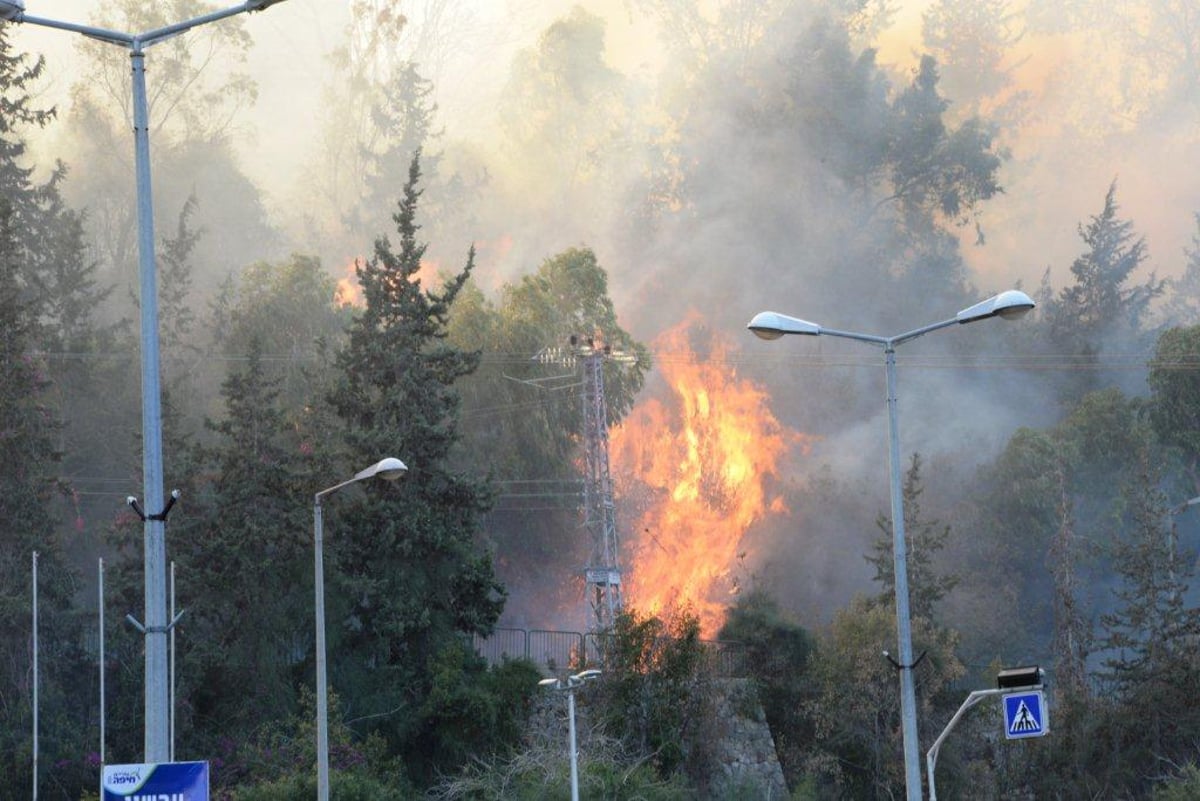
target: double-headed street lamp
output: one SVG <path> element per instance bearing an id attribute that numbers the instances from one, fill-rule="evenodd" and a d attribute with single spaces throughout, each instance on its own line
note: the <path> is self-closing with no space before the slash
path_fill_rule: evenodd
<path id="1" fill-rule="evenodd" d="M 314 584 L 315 606 L 317 711 L 317 745 L 318 801 L 330 801 L 328 730 L 328 690 L 326 672 L 326 655 L 323 554 L 323 526 L 322 499 L 348 485 L 371 478 L 394 480 L 402 476 L 407 470 L 406 465 L 398 458 L 388 457 L 359 472 L 352 478 L 316 493 L 314 497 Z"/>
<path id="2" fill-rule="evenodd" d="M 149 130 L 144 61 L 145 48 L 202 25 L 246 12 L 260 11 L 284 0 L 248 0 L 235 6 L 150 31 L 135 34 L 50 19 L 26 14 L 24 0 L 0 0 L 0 20 L 31 24 L 75 33 L 129 49 L 131 58 L 138 230 L 140 293 L 143 460 L 144 502 L 150 513 L 144 517 L 145 588 L 145 761 L 162 762 L 169 759 L 168 729 L 167 632 L 165 517 L 162 477 L 162 428 L 157 298 L 149 148 Z"/>
<path id="3" fill-rule="evenodd" d="M 601 671 L 597 669 L 589 669 L 569 676 L 564 679 L 550 678 L 539 681 L 539 685 L 567 693 L 568 700 L 569 746 L 571 801 L 579 801 L 579 792 L 576 735 L 575 714 L 575 690 L 587 681 L 595 679 L 601 675 Z"/>
<path id="4" fill-rule="evenodd" d="M 1009 290 L 962 310 L 953 318 L 888 337 L 831 329 L 808 321 L 769 311 L 756 314 L 747 327 L 760 338 L 773 340 L 788 334 L 839 337 L 883 346 L 885 357 L 890 444 L 889 451 L 894 570 L 894 584 L 899 654 L 898 671 L 900 675 L 902 724 L 907 795 L 908 801 L 921 801 L 921 774 L 918 745 L 907 569 L 897 411 L 895 352 L 897 346 L 930 332 L 958 324 L 964 324 L 995 317 L 1016 318 L 1034 308 L 1035 302 L 1020 290 Z"/>

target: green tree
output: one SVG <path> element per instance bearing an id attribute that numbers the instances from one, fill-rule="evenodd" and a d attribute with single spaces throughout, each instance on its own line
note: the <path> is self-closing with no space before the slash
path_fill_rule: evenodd
<path id="1" fill-rule="evenodd" d="M 928 55 L 922 58 L 911 85 L 898 95 L 892 104 L 889 138 L 891 200 L 897 201 L 910 226 L 930 212 L 956 222 L 964 222 L 978 205 L 1000 191 L 997 174 L 1003 158 L 993 148 L 991 130 L 979 119 L 969 119 L 954 130 L 947 127 L 944 118 L 949 102 L 940 92 L 937 61 Z"/>
<path id="2" fill-rule="evenodd" d="M 280 262 L 255 262 L 225 281 L 211 304 L 211 324 L 216 352 L 229 359 L 244 359 L 256 342 L 263 356 L 262 366 L 265 375 L 280 378 L 280 401 L 285 409 L 298 410 L 308 406 L 315 414 L 332 379 L 332 353 L 340 346 L 352 314 L 350 308 L 336 304 L 336 284 L 316 257 L 294 254 Z"/>
<path id="3" fill-rule="evenodd" d="M 1200 768 L 1193 762 L 1189 762 L 1180 770 L 1178 775 L 1163 782 L 1154 789 L 1151 797 L 1153 801 L 1188 801 L 1200 794 Z"/>
<path id="4" fill-rule="evenodd" d="M 1096 645 L 1104 656 L 1104 677 L 1118 700 L 1111 725 L 1114 731 L 1109 735 L 1121 748 L 1121 764 L 1128 768 L 1157 759 L 1179 764 L 1192 756 L 1192 745 L 1200 734 L 1200 717 L 1190 700 L 1200 676 L 1194 648 L 1200 640 L 1200 608 L 1188 604 L 1187 597 L 1194 573 L 1194 554 L 1180 551 L 1174 535 L 1174 521 L 1161 485 L 1161 472 L 1156 457 L 1146 448 L 1139 455 L 1136 471 L 1123 489 L 1122 533 L 1113 543 L 1114 568 L 1120 582 L 1113 590 L 1117 607 L 1100 618 L 1102 634 Z M 1144 792 L 1147 788 L 1138 771 L 1130 770 L 1123 778 L 1133 792 Z"/>
<path id="5" fill-rule="evenodd" d="M 1176 449 L 1181 455 L 1193 490 L 1200 493 L 1200 372 L 1195 368 L 1200 361 L 1200 326 L 1172 328 L 1162 333 L 1157 340 L 1148 378 L 1151 394 L 1149 409 L 1150 421 L 1160 441 Z"/>
<path id="6" fill-rule="evenodd" d="M 805 773 L 805 758 L 814 745 L 814 725 L 809 715 L 810 703 L 814 697 L 810 672 L 815 656 L 816 640 L 808 631 L 790 619 L 772 596 L 762 589 L 756 589 L 739 595 L 735 604 L 728 611 L 718 635 L 718 640 L 738 643 L 739 650 L 744 649 L 744 662 L 754 680 L 789 786 L 795 787 L 803 780 Z"/>
<path id="7" fill-rule="evenodd" d="M 903 480 L 902 492 L 911 614 L 933 620 L 935 607 L 959 582 L 959 577 L 938 573 L 934 560 L 945 547 L 950 534 L 950 526 L 921 516 L 920 497 L 924 490 L 921 474 L 921 461 L 919 453 L 914 453 Z M 876 570 L 875 580 L 882 585 L 882 592 L 875 600 L 880 604 L 894 603 L 895 586 L 894 555 L 891 516 L 881 515 L 876 522 L 880 535 L 866 559 Z"/>
<path id="8" fill-rule="evenodd" d="M 1102 351 L 1115 347 L 1130 349 L 1146 338 L 1144 325 L 1152 301 L 1162 294 L 1164 284 L 1152 275 L 1140 284 L 1133 283 L 1134 273 L 1149 256 L 1144 237 L 1137 236 L 1132 221 L 1119 218 L 1115 180 L 1106 192 L 1103 210 L 1078 229 L 1086 249 L 1071 265 L 1072 284 L 1062 289 L 1044 309 L 1048 338 L 1057 352 L 1083 358 L 1087 364 L 1099 364 Z M 1101 372 L 1076 371 L 1059 390 L 1068 403 L 1106 385 L 1110 377 Z"/>
<path id="9" fill-rule="evenodd" d="M 473 269 L 473 251 L 462 271 L 436 289 L 425 289 L 417 275 L 426 246 L 418 241 L 419 153 L 414 159 L 394 218 L 400 240 L 395 251 L 387 237 L 377 239 L 373 258 L 355 267 L 367 306 L 351 322 L 346 345 L 337 355 L 338 382 L 329 399 L 342 428 L 346 460 L 363 466 L 390 455 L 402 458 L 411 469 L 397 484 L 364 486 L 365 500 L 348 508 L 347 498 L 333 518 L 340 533 L 333 541 L 330 643 L 332 681 L 357 710 L 366 730 L 382 732 L 393 749 L 405 753 L 424 777 L 440 766 L 439 754 L 429 752 L 424 720 L 417 712 L 432 689 L 434 666 L 447 649 L 458 648 L 459 636 L 490 632 L 503 606 L 504 594 L 493 573 L 490 557 L 476 542 L 480 521 L 490 502 L 488 487 L 477 478 L 450 470 L 448 458 L 458 439 L 459 398 L 454 383 L 477 368 L 479 353 L 463 351 L 447 342 L 447 324 L 452 305 Z"/>
<path id="10" fill-rule="evenodd" d="M 922 40 L 943 67 L 945 91 L 954 100 L 958 115 L 977 115 L 981 107 L 989 103 L 1001 106 L 990 118 L 1002 118 L 1001 125 L 1010 128 L 1019 124 L 1024 116 L 1022 108 L 1025 93 L 1013 91 L 1015 69 L 1022 63 L 1014 60 L 1013 51 L 1025 34 L 1020 15 L 1008 0 L 938 0 L 922 13 Z"/>
<path id="11" fill-rule="evenodd" d="M 810 674 L 814 693 L 807 707 L 815 726 L 814 746 L 806 756 L 806 770 L 830 796 L 880 800 L 903 794 L 904 776 L 899 685 L 894 667 L 880 654 L 895 642 L 896 622 L 894 606 L 876 604 L 861 595 L 836 613 L 827 631 L 821 633 Z M 917 718 L 926 724 L 942 715 L 934 709 L 947 706 L 942 695 L 964 672 L 956 654 L 958 635 L 944 628 L 935 628 L 922 618 L 913 618 L 913 640 L 916 654 L 925 653 L 916 677 L 919 688 Z"/>
<path id="12" fill-rule="evenodd" d="M 520 164 L 537 176 L 556 176 L 555 185 L 567 188 L 564 195 L 542 197 L 546 212 L 553 212 L 556 205 L 578 196 L 573 190 L 581 186 L 596 186 L 604 181 L 609 152 L 623 144 L 627 109 L 623 98 L 624 78 L 604 62 L 605 25 L 602 19 L 576 6 L 567 16 L 551 24 L 539 38 L 537 46 L 517 54 L 501 103 L 501 126 Z"/>
<path id="13" fill-rule="evenodd" d="M 325 464 L 318 456 L 305 455 L 300 446 L 301 434 L 279 406 L 279 378 L 267 378 L 259 351 L 252 346 L 246 363 L 230 373 L 221 388 L 226 410 L 219 421 L 205 421 L 216 440 L 211 446 L 199 446 L 189 457 L 188 511 L 172 524 L 172 557 L 178 567 L 183 603 L 189 611 L 180 625 L 179 675 L 183 740 L 200 752 L 211 752 L 218 741 L 232 731 L 251 731 L 266 720 L 280 719 L 296 707 L 295 685 L 310 657 L 312 555 L 310 505 L 314 468 Z"/>
<path id="14" fill-rule="evenodd" d="M 1190 245 L 1184 250 L 1185 262 L 1183 271 L 1179 278 L 1166 280 L 1166 284 L 1170 291 L 1165 304 L 1165 316 L 1169 325 L 1185 327 L 1200 316 L 1200 214 L 1193 214 L 1195 226 Z"/>
<path id="15" fill-rule="evenodd" d="M 685 609 L 665 620 L 626 609 L 618 615 L 610 633 L 604 639 L 603 680 L 599 691 L 606 725 L 621 737 L 632 751 L 651 760 L 661 777 L 668 778 L 687 769 L 704 771 L 707 722 L 712 711 L 698 617 Z"/>
<path id="16" fill-rule="evenodd" d="M 92 723 L 91 709 L 78 703 L 78 690 L 92 685 L 94 673 L 83 649 L 82 620 L 75 605 L 78 581 L 61 516 L 71 505 L 71 487 L 63 478 L 63 447 L 75 438 L 62 423 L 71 393 L 55 380 L 66 375 L 65 349 L 89 346 L 93 332 L 89 304 L 99 296 L 81 238 L 80 216 L 66 207 L 59 191 L 67 168 L 57 163 L 46 182 L 36 182 L 23 137 L 44 127 L 54 116 L 54 110 L 37 107 L 37 84 L 46 63 L 12 51 L 9 26 L 0 24 L 0 459 L 0 554 L 0 637 L 6 658 L 0 661 L 0 772 L 13 777 L 29 776 L 32 722 L 31 622 L 32 608 L 32 553 L 38 552 L 39 647 L 40 783 L 42 791 L 57 786 L 76 794 L 88 779 L 84 759 Z M 17 781 L 0 793 L 4 799 L 28 796 L 29 783 Z"/>
<path id="17" fill-rule="evenodd" d="M 259 193 L 233 156 L 239 115 L 258 99 L 254 78 L 240 70 L 252 41 L 240 16 L 201 26 L 157 44 L 147 51 L 146 64 L 150 77 L 148 105 L 156 219 L 175 220 L 193 196 L 198 203 L 193 229 L 220 233 L 195 242 L 196 288 L 209 291 L 232 259 L 260 257 L 275 238 Z M 72 203 L 88 209 L 87 227 L 96 252 L 115 283 L 137 286 L 137 229 L 133 153 L 129 135 L 132 97 L 128 50 L 85 37 L 78 46 L 87 63 L 86 78 L 71 87 L 71 113 L 64 121 L 80 161 L 90 166 L 72 177 L 63 188 Z M 201 0 L 179 0 L 161 5 L 122 0 L 106 4 L 93 22 L 101 27 L 137 33 L 157 29 L 211 11 Z"/>
<path id="18" fill-rule="evenodd" d="M 58 477 L 60 455 L 54 446 L 59 422 L 47 399 L 48 380 L 44 363 L 34 353 L 37 311 L 22 279 L 25 268 L 16 232 L 17 219 L 10 199 L 0 197 L 0 465 L 0 604 L 0 642 L 6 657 L 0 661 L 0 770 L 9 777 L 28 776 L 31 748 L 33 682 L 32 666 L 32 557 L 37 552 L 39 579 L 38 593 L 41 660 L 39 696 L 42 725 L 52 734 L 41 741 L 43 764 L 58 766 L 39 775 L 40 783 L 60 782 L 67 787 L 79 787 L 80 776 L 67 774 L 66 766 L 79 762 L 90 722 L 88 711 L 76 703 L 74 691 L 85 679 L 80 620 L 73 607 L 77 576 L 71 571 L 52 509 L 55 500 L 66 489 Z M 0 797 L 16 799 L 28 793 L 28 783 L 12 784 L 0 792 Z"/>

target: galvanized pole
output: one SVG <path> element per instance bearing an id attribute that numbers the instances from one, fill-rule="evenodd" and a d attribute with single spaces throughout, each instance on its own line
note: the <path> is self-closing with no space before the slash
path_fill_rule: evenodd
<path id="1" fill-rule="evenodd" d="M 913 656 L 907 564 L 907 550 L 902 489 L 898 424 L 895 354 L 894 347 L 890 342 L 885 349 L 885 359 L 889 421 L 889 452 L 894 571 L 894 588 L 897 625 L 903 742 L 907 795 L 908 801 L 922 801 L 918 735 L 917 728 Z"/>
<path id="2" fill-rule="evenodd" d="M 147 762 L 169 761 L 168 733 L 167 638 L 165 524 L 152 512 L 163 508 L 161 391 L 153 214 L 151 190 L 148 111 L 145 78 L 144 54 L 140 40 L 135 40 L 131 50 L 140 286 L 144 504 L 151 512 L 144 521 L 145 641 L 145 758 Z"/>
<path id="3" fill-rule="evenodd" d="M 575 692 L 573 687 L 569 687 L 567 691 L 568 699 L 569 729 L 570 769 L 571 797 L 572 801 L 579 801 L 579 785 L 578 778 L 576 724 L 575 715 Z"/>
<path id="4" fill-rule="evenodd" d="M 170 707 L 169 720 L 170 724 L 169 755 L 170 762 L 175 762 L 175 734 L 176 712 L 176 636 L 174 624 L 170 628 Z M 170 618 L 173 622 L 176 620 L 175 563 L 170 561 Z"/>
<path id="5" fill-rule="evenodd" d="M 98 601 L 99 615 L 99 684 L 100 701 L 99 718 L 100 732 L 99 755 L 101 765 L 105 764 L 106 726 L 105 680 L 105 637 L 104 578 L 104 566 L 103 559 L 99 557 L 98 566 L 99 597 Z"/>
<path id="6" fill-rule="evenodd" d="M 314 588 L 316 655 L 317 727 L 317 770 L 318 776 L 317 795 L 318 801 L 329 801 L 330 788 L 328 752 L 328 724 L 326 660 L 325 614 L 323 566 L 323 516 L 321 498 L 319 493 L 314 499 Z"/>
<path id="7" fill-rule="evenodd" d="M 33 619 L 32 636 L 33 657 L 32 661 L 33 681 L 32 693 L 33 715 L 32 768 L 32 801 L 37 801 L 38 797 L 39 772 L 38 759 L 39 743 L 38 739 L 39 719 L 39 705 L 38 686 L 39 682 L 38 645 L 38 554 L 35 550 L 32 555 L 32 615 Z"/>
<path id="8" fill-rule="evenodd" d="M 323 554 L 323 497 L 353 483 L 376 477 L 391 481 L 397 479 L 407 471 L 406 464 L 394 457 L 388 457 L 359 472 L 352 478 L 314 494 L 314 594 L 316 651 L 317 739 L 317 770 L 318 774 L 317 795 L 318 801 L 330 801 L 330 782 L 328 732 L 328 695 L 326 653 Z"/>
<path id="9" fill-rule="evenodd" d="M 143 465 L 144 501 L 148 514 L 143 515 L 144 531 L 145 605 L 144 625 L 138 624 L 145 636 L 145 762 L 162 762 L 168 760 L 167 615 L 160 367 L 154 231 L 150 168 L 148 110 L 143 49 L 198 26 L 246 12 L 262 10 L 282 0 L 247 0 L 240 4 L 137 35 L 118 31 L 34 16 L 24 12 L 24 3 L 17 0 L 0 0 L 0 18 L 77 33 L 129 49 L 131 55 L 140 295 Z"/>

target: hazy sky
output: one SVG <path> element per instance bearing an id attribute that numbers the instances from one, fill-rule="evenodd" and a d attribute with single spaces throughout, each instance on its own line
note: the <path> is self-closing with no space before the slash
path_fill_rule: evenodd
<path id="1" fill-rule="evenodd" d="M 1200 207 L 1200 190 L 1187 171 L 1172 167 L 1196 156 L 1196 145 L 1144 137 L 1099 147 L 1063 142 L 1059 122 L 1065 112 L 1089 101 L 1078 85 L 1083 77 L 1102 79 L 1098 55 L 1070 37 L 1026 37 L 1020 42 L 1014 62 L 1019 82 L 1033 93 L 1034 115 L 1018 136 L 1007 142 L 1016 158 L 1001 174 L 1008 194 L 991 202 L 984 213 L 989 248 L 964 247 L 964 256 L 982 276 L 994 276 L 998 287 L 1009 275 L 1034 285 L 1048 265 L 1053 266 L 1056 285 L 1065 283 L 1064 269 L 1081 249 L 1075 226 L 1100 210 L 1107 185 L 1117 178 L 1122 211 L 1147 237 L 1159 276 L 1176 275 L 1182 266 L 1181 250 L 1191 241 L 1193 211 Z M 577 5 L 606 18 L 608 54 L 612 66 L 628 74 L 651 74 L 662 61 L 649 29 L 625 0 L 493 0 L 461 4 L 443 63 L 421 66 L 424 73 L 435 81 L 439 109 L 449 140 L 485 141 L 489 138 L 498 90 L 518 49 L 533 45 L 547 24 Z M 239 147 L 245 169 L 281 198 L 312 152 L 309 143 L 318 123 L 318 91 L 326 78 L 329 52 L 341 41 L 349 16 L 347 0 L 288 0 L 244 21 L 256 44 L 244 67 L 259 83 L 258 107 L 244 119 L 247 133 Z M 48 96 L 61 104 L 80 70 L 72 34 L 24 25 L 16 33 L 17 46 L 46 54 L 50 64 L 44 86 Z M 878 43 L 880 62 L 894 66 L 900 77 L 912 69 L 918 55 L 921 15 L 928 1 L 897 2 L 893 25 Z M 27 13 L 86 23 L 104 6 L 101 0 L 27 0 Z M 401 12 L 417 18 L 432 0 L 398 3 Z M 59 156 L 52 131 L 41 142 L 40 156 Z M 971 242 L 975 232 L 967 230 L 964 241 Z M 153 71 L 153 49 L 147 63 Z"/>

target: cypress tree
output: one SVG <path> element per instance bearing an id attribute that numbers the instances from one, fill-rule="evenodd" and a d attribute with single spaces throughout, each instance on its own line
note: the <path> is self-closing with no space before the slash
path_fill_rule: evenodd
<path id="1" fill-rule="evenodd" d="M 401 748 L 423 741 L 422 727 L 437 725 L 417 712 L 441 653 L 460 646 L 462 636 L 490 632 L 503 607 L 503 590 L 495 579 L 490 556 L 475 544 L 481 516 L 491 506 L 491 491 L 482 481 L 453 471 L 448 460 L 458 439 L 459 396 L 453 383 L 476 369 L 480 356 L 451 345 L 446 338 L 449 310 L 473 270 L 474 248 L 459 274 L 445 277 L 440 288 L 426 288 L 419 273 L 426 246 L 418 241 L 420 152 L 413 159 L 394 220 L 400 239 L 396 250 L 386 236 L 376 240 L 373 258 L 355 267 L 366 305 L 349 326 L 347 344 L 335 359 L 340 378 L 329 399 L 342 428 L 347 460 L 343 479 L 389 455 L 400 458 L 410 467 L 405 477 L 394 483 L 363 482 L 364 502 L 340 496 L 328 504 L 326 535 L 330 589 L 328 635 L 332 684 L 354 709 Z"/>

